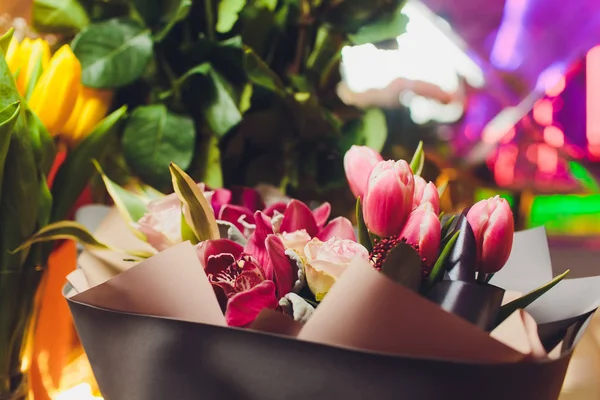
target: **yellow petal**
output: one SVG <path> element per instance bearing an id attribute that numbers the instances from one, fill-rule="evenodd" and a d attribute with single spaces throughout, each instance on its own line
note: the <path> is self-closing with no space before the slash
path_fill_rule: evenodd
<path id="1" fill-rule="evenodd" d="M 69 118 L 74 108 L 78 95 L 80 85 L 81 73 L 81 66 L 78 60 L 72 52 L 68 45 L 64 45 L 54 54 L 33 91 L 29 104 L 31 108 L 42 121 L 51 134 L 55 135 L 59 133 Z"/>
<path id="2" fill-rule="evenodd" d="M 107 113 L 112 101 L 113 96 L 113 92 L 109 90 L 101 90 L 84 87 L 80 87 L 76 104 L 69 119 L 60 133 L 71 142 L 74 143 L 82 139 L 90 133 L 94 128 L 104 117 Z"/>
<path id="3" fill-rule="evenodd" d="M 19 44 L 15 37 L 13 36 L 9 44 L 6 55 L 6 60 L 10 70 L 13 74 L 16 70 L 16 66 L 18 57 L 19 45 Z"/>

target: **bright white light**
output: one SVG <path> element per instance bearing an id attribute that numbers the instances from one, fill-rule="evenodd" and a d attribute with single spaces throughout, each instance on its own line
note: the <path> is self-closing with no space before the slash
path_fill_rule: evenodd
<path id="1" fill-rule="evenodd" d="M 344 48 L 342 52 L 344 77 L 349 89 L 359 93 L 371 89 L 380 89 L 385 87 L 397 78 L 403 78 L 428 82 L 436 85 L 448 93 L 454 93 L 460 90 L 460 75 L 473 87 L 481 87 L 484 83 L 483 73 L 475 63 L 448 37 L 449 29 L 447 22 L 434 15 L 418 1 L 410 0 L 404 8 L 403 13 L 409 17 L 406 33 L 397 38 L 398 50 L 381 50 L 370 44 Z M 411 111 L 411 117 L 417 123 L 425 123 L 432 119 L 441 122 L 452 122 L 461 117 L 463 110 L 462 104 L 458 103 L 444 105 L 438 102 L 413 95 L 408 102 L 402 101 Z M 437 19 L 434 24 L 432 17 Z"/>
<path id="2" fill-rule="evenodd" d="M 90 385 L 86 383 L 82 383 L 72 388 L 57 395 L 53 400 L 102 400 L 102 397 L 93 396 L 92 390 Z"/>

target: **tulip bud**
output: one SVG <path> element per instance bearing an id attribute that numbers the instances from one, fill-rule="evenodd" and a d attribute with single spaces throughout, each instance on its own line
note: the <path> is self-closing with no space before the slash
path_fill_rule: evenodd
<path id="1" fill-rule="evenodd" d="M 40 61 L 43 69 L 47 68 L 50 58 L 50 48 L 48 42 L 39 38 L 32 41 L 28 38 L 25 38 L 18 47 L 15 65 L 11 68 L 14 72 L 19 71 L 16 83 L 19 91 L 22 95 L 26 92 L 34 70 L 38 62 Z"/>
<path id="2" fill-rule="evenodd" d="M 344 157 L 344 167 L 348 183 L 352 192 L 356 198 L 363 197 L 366 191 L 369 177 L 370 174 L 377 163 L 383 160 L 380 154 L 374 150 L 366 146 L 359 146 L 353 145 L 346 153 Z"/>
<path id="3" fill-rule="evenodd" d="M 441 225 L 438 217 L 434 210 L 433 206 L 429 202 L 425 202 L 415 210 L 411 212 L 403 229 L 399 237 L 405 238 L 407 243 L 413 246 L 418 247 L 418 251 L 425 264 L 430 267 L 434 265 L 438 256 L 441 239 Z"/>
<path id="4" fill-rule="evenodd" d="M 112 102 L 113 92 L 109 90 L 100 90 L 81 86 L 78 95 L 75 105 L 70 117 L 64 126 L 60 133 L 71 142 L 75 143 L 87 136 L 106 115 Z"/>
<path id="5" fill-rule="evenodd" d="M 50 133 L 54 135 L 59 133 L 71 115 L 77 99 L 81 76 L 81 66 L 78 60 L 72 52 L 68 45 L 64 45 L 53 55 L 47 68 L 45 69 L 33 91 L 29 104 L 31 108 L 44 124 Z"/>
<path id="6" fill-rule="evenodd" d="M 440 202 L 439 196 L 437 188 L 433 182 L 427 183 L 422 177 L 418 176 L 414 176 L 415 186 L 414 196 L 413 203 L 413 209 L 414 209 L 426 202 L 430 203 L 433 207 L 436 214 L 439 214 Z"/>
<path id="7" fill-rule="evenodd" d="M 363 218 L 369 231 L 381 237 L 386 237 L 397 235 L 401 230 L 408 215 L 412 209 L 414 190 L 414 182 L 413 175 L 408 164 L 403 160 L 397 161 L 381 161 L 374 168 L 369 178 L 367 191 L 364 196 L 363 207 Z"/>
<path id="8" fill-rule="evenodd" d="M 477 249 L 477 270 L 485 274 L 497 272 L 504 266 L 511 252 L 514 232 L 514 225 L 513 214 L 507 201 L 497 196 L 489 199 L 480 201 L 471 207 L 467 215 L 467 219 L 474 233 Z"/>

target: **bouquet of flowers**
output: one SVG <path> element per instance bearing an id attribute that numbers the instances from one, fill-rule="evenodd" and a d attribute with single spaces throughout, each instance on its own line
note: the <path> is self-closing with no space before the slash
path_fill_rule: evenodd
<path id="1" fill-rule="evenodd" d="M 497 197 L 482 201 L 459 214 L 445 215 L 439 212 L 439 195 L 443 190 L 419 177 L 425 155 L 420 145 L 411 161 L 385 161 L 369 148 L 354 147 L 344 157 L 348 180 L 357 198 L 357 229 L 344 218 L 329 219 L 328 203 L 313 209 L 294 199 L 263 197 L 255 189 L 214 190 L 195 182 L 173 163 L 170 168 L 175 194 L 152 199 L 149 194 L 128 192 L 103 177 L 130 231 L 119 228 L 113 212 L 86 241 L 88 248 L 80 260 L 81 268 L 70 274 L 66 293 L 78 331 L 103 394 L 108 399 L 220 398 L 259 399 L 342 398 L 442 398 L 452 392 L 453 398 L 502 399 L 511 394 L 530 399 L 557 398 L 576 337 L 600 301 L 598 277 L 565 280 L 568 270 L 553 279 L 544 229 L 514 232 L 512 214 L 506 202 Z M 116 257 L 110 247 L 116 243 L 136 249 Z M 52 234 L 53 227 L 29 240 L 30 244 Z"/>

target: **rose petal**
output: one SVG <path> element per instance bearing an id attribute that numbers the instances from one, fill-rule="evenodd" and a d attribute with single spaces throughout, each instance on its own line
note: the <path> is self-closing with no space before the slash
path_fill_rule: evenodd
<path id="1" fill-rule="evenodd" d="M 280 232 L 292 232 L 303 229 L 312 237 L 315 237 L 318 233 L 318 227 L 315 218 L 307 205 L 297 200 L 292 200 L 288 205 L 284 213 L 282 224 L 281 222 Z"/>
<path id="2" fill-rule="evenodd" d="M 242 246 L 228 239 L 216 239 L 214 240 L 209 240 L 199 243 L 196 247 L 196 254 L 203 267 L 206 268 L 208 264 L 208 259 L 210 256 L 214 256 L 225 253 L 230 254 L 236 259 L 240 256 L 243 250 L 244 250 Z"/>
<path id="3" fill-rule="evenodd" d="M 270 219 L 264 214 L 259 211 L 254 214 L 256 229 L 249 238 L 247 243 L 244 249 L 244 253 L 248 254 L 255 258 L 259 264 L 264 267 L 269 262 L 269 258 L 265 243 L 267 236 L 274 233 L 272 228 Z"/>
<path id="4" fill-rule="evenodd" d="M 248 291 L 239 293 L 231 297 L 228 302 L 225 317 L 226 321 L 229 326 L 236 326 L 243 327 L 248 325 L 255 320 L 259 313 L 264 309 L 275 309 L 278 304 L 275 293 L 276 289 L 275 283 L 267 280 L 260 283 Z"/>
<path id="5" fill-rule="evenodd" d="M 218 216 L 221 210 L 221 207 L 227 204 L 231 203 L 232 197 L 232 192 L 226 189 L 216 189 L 213 194 L 211 200 L 211 205 L 214 211 L 215 216 Z"/>
<path id="6" fill-rule="evenodd" d="M 248 224 L 254 224 L 255 222 L 253 212 L 248 209 L 244 207 L 235 205 L 228 204 L 223 206 L 222 205 L 218 218 L 220 220 L 226 221 L 231 223 L 242 232 L 244 232 L 246 227 L 244 225 L 243 220 Z"/>
<path id="7" fill-rule="evenodd" d="M 312 211 L 314 217 L 319 228 L 323 228 L 325 225 L 330 215 L 331 211 L 331 207 L 330 203 L 326 202 L 321 205 Z"/>
<path id="8" fill-rule="evenodd" d="M 291 291 L 297 276 L 296 268 L 291 261 L 285 254 L 285 248 L 281 239 L 275 235 L 269 235 L 266 240 L 266 246 L 271 262 L 273 275 L 277 290 L 277 297 L 280 298 L 284 296 Z"/>
<path id="9" fill-rule="evenodd" d="M 351 222 L 347 219 L 343 217 L 337 217 L 328 223 L 323 230 L 319 233 L 318 238 L 322 241 L 326 241 L 333 237 L 337 237 L 342 239 L 346 239 L 356 241 L 356 234 Z"/>

